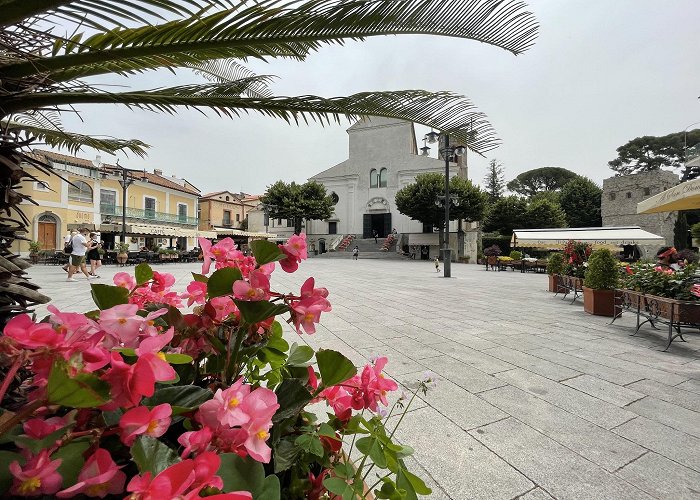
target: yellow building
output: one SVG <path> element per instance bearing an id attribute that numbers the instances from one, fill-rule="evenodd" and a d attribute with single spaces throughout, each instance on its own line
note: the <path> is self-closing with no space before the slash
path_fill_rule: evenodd
<path id="1" fill-rule="evenodd" d="M 39 205 L 23 202 L 21 207 L 30 222 L 28 238 L 40 242 L 45 250 L 62 249 L 65 236 L 70 230 L 84 227 L 100 233 L 105 248 L 110 249 L 121 240 L 123 205 L 123 190 L 120 182 L 124 171 L 123 167 L 101 163 L 99 155 L 94 161 L 35 149 L 34 157 L 51 166 L 55 175 L 47 175 L 30 165 L 23 166 L 27 172 L 36 177 L 36 181 L 26 181 L 22 191 Z M 188 250 L 197 246 L 196 236 L 213 237 L 213 233 L 199 234 L 197 215 L 198 189 L 186 180 L 163 175 L 161 169 L 150 172 L 126 169 L 129 184 L 126 191 L 126 240 L 132 251 L 145 247 L 152 249 L 159 247 Z M 28 242 L 16 241 L 14 250 L 24 254 L 28 253 Z"/>
<path id="2" fill-rule="evenodd" d="M 233 193 L 229 191 L 219 191 L 205 194 L 199 198 L 199 230 L 207 232 L 215 232 L 217 239 L 231 237 L 239 246 L 244 247 L 251 238 L 267 237 L 266 235 L 250 232 L 247 227 L 248 212 L 254 209 L 259 203 L 259 196 L 253 196 L 243 193 Z"/>

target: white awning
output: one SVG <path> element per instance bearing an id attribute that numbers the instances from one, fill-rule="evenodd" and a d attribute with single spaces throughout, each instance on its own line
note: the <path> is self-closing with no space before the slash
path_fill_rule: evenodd
<path id="1" fill-rule="evenodd" d="M 128 234 L 139 234 L 158 235 L 166 237 L 185 237 L 192 238 L 200 236 L 205 236 L 208 232 L 195 229 L 172 226 L 168 226 L 145 224 L 130 224 L 128 227 Z"/>
<path id="2" fill-rule="evenodd" d="M 579 241 L 589 243 L 595 248 L 609 247 L 620 247 L 626 245 L 662 245 L 666 243 L 664 238 L 641 229 L 639 226 L 629 226 L 625 227 L 572 228 L 542 229 L 514 229 L 511 241 L 511 246 L 521 248 L 536 248 L 559 249 L 564 247 L 569 240 Z"/>
<path id="3" fill-rule="evenodd" d="M 637 204 L 637 214 L 647 213 L 668 212 L 682 210 L 691 210 L 700 208 L 700 178 L 698 178 L 678 185 L 642 201 Z"/>
<path id="4" fill-rule="evenodd" d="M 431 246 L 439 245 L 438 237 L 438 233 L 410 233 L 408 245 L 426 245 Z"/>
<path id="5" fill-rule="evenodd" d="M 234 236 L 256 238 L 273 239 L 277 238 L 277 235 L 273 233 L 265 233 L 251 232 L 229 228 L 219 227 L 215 227 L 213 228 L 216 233 L 216 237 Z"/>

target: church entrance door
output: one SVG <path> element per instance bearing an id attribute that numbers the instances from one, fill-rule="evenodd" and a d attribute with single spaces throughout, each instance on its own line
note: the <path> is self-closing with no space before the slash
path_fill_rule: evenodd
<path id="1" fill-rule="evenodd" d="M 382 213 L 380 214 L 364 214 L 363 221 L 363 238 L 372 238 L 375 230 L 379 238 L 385 238 L 390 234 L 392 229 L 391 224 L 391 213 Z"/>

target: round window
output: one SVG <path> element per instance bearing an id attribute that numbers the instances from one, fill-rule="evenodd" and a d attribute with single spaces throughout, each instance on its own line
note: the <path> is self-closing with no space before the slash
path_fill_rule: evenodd
<path id="1" fill-rule="evenodd" d="M 338 195 L 334 192 L 332 192 L 330 196 L 333 203 L 335 206 L 339 201 L 339 199 Z"/>

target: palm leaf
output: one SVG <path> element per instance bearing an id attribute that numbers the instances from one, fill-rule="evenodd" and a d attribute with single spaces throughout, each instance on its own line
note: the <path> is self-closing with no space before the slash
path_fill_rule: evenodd
<path id="1" fill-rule="evenodd" d="M 315 121 L 325 124 L 339 121 L 342 115 L 352 119 L 365 116 L 380 116 L 416 122 L 447 132 L 458 142 L 481 154 L 498 146 L 498 141 L 490 124 L 467 98 L 447 92 L 432 93 L 420 90 L 413 90 L 386 92 L 364 92 L 345 97 L 326 98 L 313 96 L 254 98 L 241 96 L 241 86 L 236 84 L 205 84 L 141 91 L 117 93 L 87 93 L 73 92 L 51 93 L 37 93 L 17 99 L 16 104 L 30 109 L 43 107 L 89 103 L 105 103 L 120 104 L 159 112 L 176 113 L 179 108 L 211 109 L 219 115 L 233 117 L 253 111 L 272 117 L 295 123 Z"/>
<path id="2" fill-rule="evenodd" d="M 0 74 L 10 79 L 43 73 L 56 81 L 114 71 L 107 63 L 121 63 L 139 58 L 160 57 L 172 54 L 185 54 L 202 60 L 253 57 L 263 58 L 289 54 L 301 58 L 325 44 L 342 43 L 346 40 L 393 34 L 424 34 L 464 38 L 484 42 L 519 54 L 531 46 L 537 34 L 538 25 L 533 15 L 524 9 L 525 3 L 511 0 L 309 0 L 303 3 L 286 4 L 284 0 L 267 0 L 258 4 L 178 20 L 156 26 L 117 29 L 91 36 L 62 55 L 0 66 Z"/>

